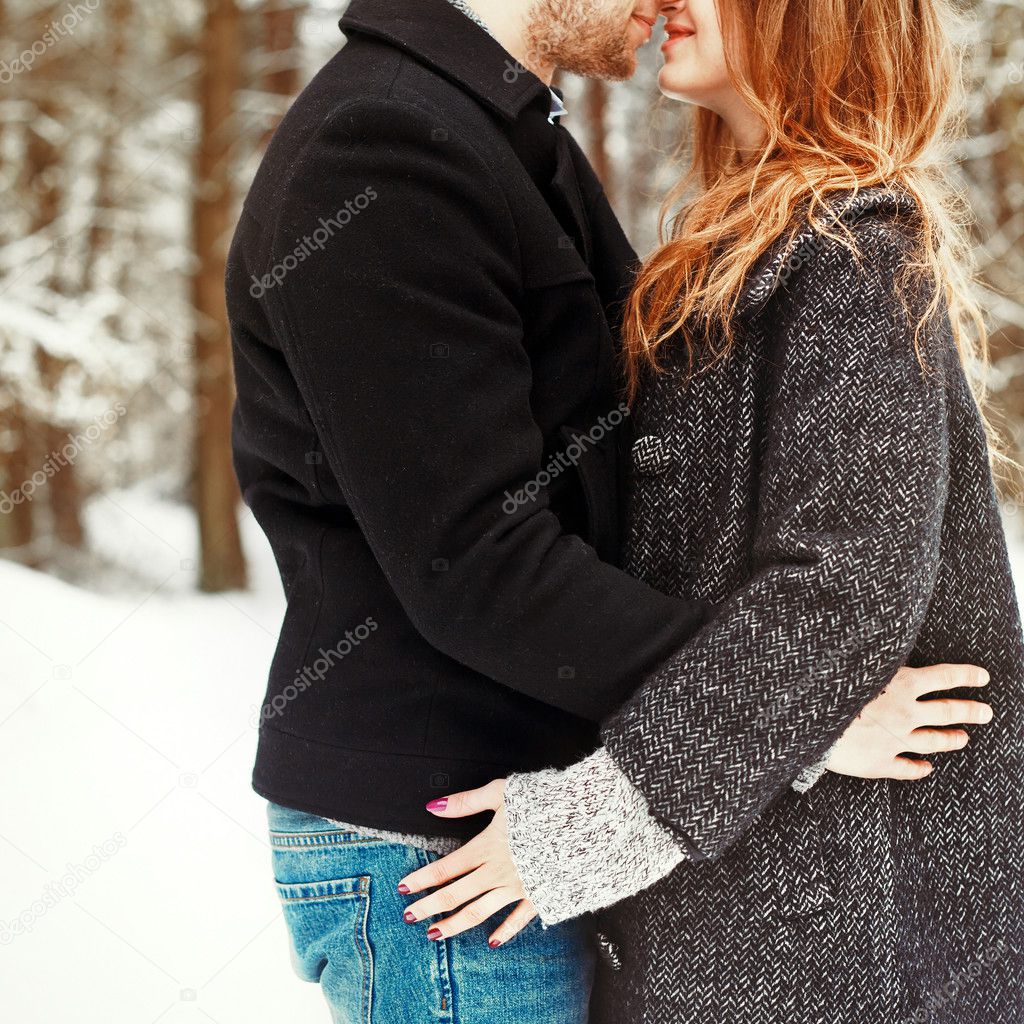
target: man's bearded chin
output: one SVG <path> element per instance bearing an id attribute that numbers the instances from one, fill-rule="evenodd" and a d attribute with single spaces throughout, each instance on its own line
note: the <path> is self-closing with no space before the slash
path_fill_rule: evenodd
<path id="1" fill-rule="evenodd" d="M 615 81 L 627 80 L 635 73 L 637 64 L 636 54 L 630 43 L 628 13 L 624 18 L 604 11 L 594 15 L 591 9 L 599 5 L 568 0 L 536 0 L 527 17 L 527 63 L 531 68 L 547 64 L 584 77 Z"/>

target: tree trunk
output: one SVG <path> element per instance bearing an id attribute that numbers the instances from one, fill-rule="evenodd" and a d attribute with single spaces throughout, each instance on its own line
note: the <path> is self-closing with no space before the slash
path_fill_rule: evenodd
<path id="1" fill-rule="evenodd" d="M 266 0 L 260 12 L 263 38 L 263 72 L 260 85 L 264 93 L 287 100 L 295 96 L 299 87 L 298 29 L 306 6 L 305 2 L 288 2 L 284 0 Z M 276 115 L 265 132 L 262 142 L 264 146 L 268 143 L 281 117 Z M 282 101 L 282 111 L 285 105 Z"/>
<path id="2" fill-rule="evenodd" d="M 986 106 L 984 128 L 988 134 L 1004 143 L 989 156 L 989 170 L 991 174 L 993 220 L 998 232 L 1013 233 L 1020 215 L 1019 204 L 1014 201 L 1024 187 L 1024 135 L 1019 128 L 1020 108 L 1019 84 L 1006 81 Z M 1020 432 L 1024 421 L 1024 374 L 1018 372 L 1011 375 L 1003 389 L 994 396 L 994 403 L 1002 419 L 1015 431 L 1013 456 L 1019 461 L 1024 455 Z M 1014 261 L 1020 261 L 1017 245 L 1011 245 L 995 262 L 985 268 L 985 281 L 998 293 L 1020 298 L 1020 286 Z M 991 359 L 995 365 L 1002 360 L 1019 359 L 1024 347 L 1024 330 L 1017 324 L 1004 323 L 990 336 Z M 991 63 L 997 67 L 1004 66 L 1011 55 L 1007 43 L 1012 28 L 1020 31 L 1020 15 L 1017 11 L 1002 12 L 1017 24 L 1000 25 L 998 17 L 990 27 L 993 39 Z M 1011 482 L 1014 490 L 1019 491 L 1024 483 L 1024 475 L 1018 469 Z"/>
<path id="3" fill-rule="evenodd" d="M 34 537 L 32 502 L 25 500 L 24 484 L 32 474 L 31 444 L 23 408 L 16 400 L 9 400 L 0 409 L 0 547 L 10 557 L 32 564 L 31 547 Z"/>
<path id="4" fill-rule="evenodd" d="M 69 459 L 60 453 L 68 444 L 68 434 L 74 432 L 47 421 L 40 432 L 44 448 L 43 458 L 51 461 L 55 470 L 47 483 L 53 536 L 60 542 L 75 548 L 84 547 L 85 532 L 81 517 L 82 495 L 74 459 L 81 454 L 77 447 L 73 449 Z M 70 364 L 68 360 L 58 358 L 41 348 L 36 354 L 40 378 L 49 393 L 55 394 L 59 388 L 61 379 Z M 52 453 L 57 453 L 59 457 L 51 460 Z"/>
<path id="5" fill-rule="evenodd" d="M 21 487 L 29 472 L 28 439 L 25 428 L 24 410 L 16 398 L 6 390 L 0 405 L 0 549 L 13 556 L 28 548 L 33 536 L 32 507 L 24 502 Z M 10 38 L 5 1 L 0 0 L 0 38 Z M 4 243 L 12 236 L 12 229 L 7 223 L 0 221 L 0 244 Z M 2 156 L 3 134 L 13 129 L 8 121 L 0 122 L 0 160 Z M 5 179 L 9 169 L 0 162 L 0 177 Z M 3 180 L 3 188 L 14 188 L 16 183 Z"/>
<path id="6" fill-rule="evenodd" d="M 52 245 L 47 287 L 58 294 L 68 291 L 61 241 L 55 229 L 64 207 L 64 180 L 67 170 L 63 163 L 60 145 L 53 139 L 54 125 L 63 125 L 66 114 L 57 84 L 62 77 L 64 66 L 60 59 L 49 59 L 33 70 L 26 95 L 33 102 L 38 116 L 28 126 L 25 157 L 26 191 L 31 211 L 30 234 L 50 237 Z M 50 553 L 38 550 L 43 528 L 39 514 L 49 512 L 49 529 L 54 539 L 73 547 L 82 547 L 86 538 L 81 515 L 81 493 L 75 464 L 58 464 L 23 510 L 24 520 L 15 531 L 20 546 L 28 545 L 28 561 L 36 565 L 44 564 Z M 27 475 L 41 470 L 51 451 L 64 445 L 67 432 L 45 408 L 29 410 L 16 405 L 11 417 L 20 435 L 21 451 L 10 456 L 18 461 L 31 451 L 41 462 L 22 467 Z M 41 344 L 34 351 L 39 380 L 46 395 L 57 396 L 69 361 L 53 357 Z M 40 36 L 47 29 L 53 14 L 53 5 L 36 14 Z"/>
<path id="7" fill-rule="evenodd" d="M 602 183 L 610 203 L 614 206 L 614 188 L 613 171 L 607 147 L 607 131 L 608 91 L 606 83 L 596 80 L 588 80 L 585 87 L 584 100 L 584 114 L 586 119 L 589 144 L 589 158 L 599 179 Z"/>
<path id="8" fill-rule="evenodd" d="M 96 186 L 82 275 L 82 287 L 85 292 L 95 290 L 98 284 L 97 265 L 110 245 L 111 233 L 108 222 L 115 212 L 115 195 L 113 185 L 116 163 L 116 153 L 122 127 L 121 109 L 122 89 L 121 69 L 124 62 L 127 34 L 131 16 L 130 0 L 112 0 L 105 13 L 110 35 L 109 51 L 106 61 L 109 70 L 104 105 L 105 123 L 102 130 L 100 148 L 96 164 Z"/>
<path id="9" fill-rule="evenodd" d="M 234 107 L 240 72 L 240 16 L 235 0 L 206 0 L 206 13 L 200 46 L 201 68 L 198 103 L 200 120 L 194 179 L 193 228 L 196 268 L 191 282 L 195 315 L 194 350 L 196 425 L 194 495 L 200 535 L 200 587 L 208 592 L 245 587 L 246 573 L 237 517 L 239 495 L 231 461 L 230 422 L 234 394 L 231 372 L 230 343 L 223 289 L 227 247 L 234 214 L 230 155 L 234 125 Z"/>

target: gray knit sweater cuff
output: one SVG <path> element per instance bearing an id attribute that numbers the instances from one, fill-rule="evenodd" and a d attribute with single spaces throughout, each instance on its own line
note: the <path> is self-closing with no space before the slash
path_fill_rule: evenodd
<path id="1" fill-rule="evenodd" d="M 510 850 L 526 891 L 544 924 L 557 923 L 613 904 L 644 889 L 670 873 L 686 857 L 669 832 L 649 814 L 646 801 L 602 747 L 589 757 L 561 771 L 552 769 L 508 778 L 505 794 Z"/>
<path id="2" fill-rule="evenodd" d="M 669 831 L 651 815 L 646 800 L 603 748 L 564 770 L 553 769 L 510 776 L 504 789 L 510 851 L 526 892 L 544 924 L 553 924 L 616 904 L 658 882 L 688 857 Z M 828 755 L 818 764 L 804 771 L 792 787 L 801 794 L 811 788 L 825 771 Z"/>
<path id="3" fill-rule="evenodd" d="M 797 792 L 803 794 L 810 790 L 821 778 L 825 773 L 834 748 L 830 749 L 819 762 L 803 770 L 792 783 L 791 788 Z"/>

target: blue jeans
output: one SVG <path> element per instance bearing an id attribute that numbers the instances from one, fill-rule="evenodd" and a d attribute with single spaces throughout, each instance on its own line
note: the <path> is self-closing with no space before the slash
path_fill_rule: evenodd
<path id="1" fill-rule="evenodd" d="M 320 817 L 270 803 L 268 809 L 274 873 L 291 940 L 294 967 L 301 978 L 321 985 L 336 1024 L 585 1024 L 594 973 L 597 940 L 590 917 L 544 929 L 536 919 L 506 945 L 491 951 L 486 940 L 510 907 L 484 925 L 447 940 L 428 941 L 425 923 L 406 924 L 403 919 L 405 907 L 419 897 L 398 894 L 399 879 L 439 857 L 424 850 L 344 831 Z"/>

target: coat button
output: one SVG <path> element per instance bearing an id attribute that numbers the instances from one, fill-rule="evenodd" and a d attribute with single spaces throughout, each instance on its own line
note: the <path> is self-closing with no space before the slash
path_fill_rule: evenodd
<path id="1" fill-rule="evenodd" d="M 672 457 L 672 452 L 667 442 L 662 438 L 655 435 L 646 435 L 636 440 L 632 449 L 632 458 L 635 471 L 641 474 L 654 476 L 663 474 L 670 468 Z"/>
<path id="2" fill-rule="evenodd" d="M 604 933 L 598 931 L 597 938 L 600 956 L 607 967 L 614 971 L 620 971 L 622 967 L 621 953 L 618 944 L 613 941 Z"/>
<path id="3" fill-rule="evenodd" d="M 819 909 L 828 904 L 832 895 L 829 887 L 824 881 L 811 881 L 805 890 L 801 901 L 802 907 L 802 912 L 812 912 Z"/>

